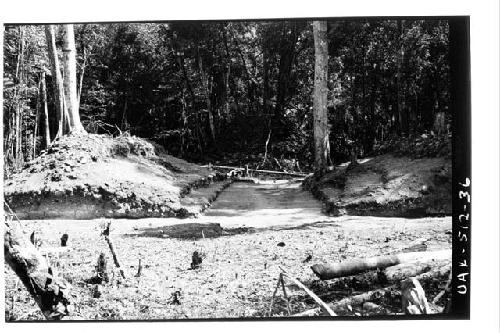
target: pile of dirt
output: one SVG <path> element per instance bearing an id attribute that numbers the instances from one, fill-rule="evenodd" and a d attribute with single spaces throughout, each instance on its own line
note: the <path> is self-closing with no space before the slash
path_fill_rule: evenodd
<path id="1" fill-rule="evenodd" d="M 364 215 L 414 217 L 438 215 L 438 216 L 451 215 L 452 209 L 451 187 L 452 173 L 451 160 L 443 157 L 414 159 L 407 157 L 398 157 L 390 154 L 386 154 L 368 160 L 355 166 L 341 166 L 319 178 L 309 177 L 304 181 L 303 186 L 324 202 L 326 212 L 333 215 Z"/>
<path id="2" fill-rule="evenodd" d="M 5 200 L 21 219 L 57 218 L 86 219 L 100 217 L 126 217 L 133 218 L 148 217 L 187 216 L 194 215 L 208 205 L 210 200 L 196 197 L 189 201 L 191 207 L 183 207 L 183 197 L 188 197 L 192 189 L 205 186 L 217 180 L 222 180 L 222 176 L 210 170 L 168 155 L 162 147 L 141 138 L 125 135 L 114 138 L 107 135 L 85 134 L 77 134 L 59 138 L 49 148 L 27 164 L 21 172 L 11 175 L 4 183 Z"/>

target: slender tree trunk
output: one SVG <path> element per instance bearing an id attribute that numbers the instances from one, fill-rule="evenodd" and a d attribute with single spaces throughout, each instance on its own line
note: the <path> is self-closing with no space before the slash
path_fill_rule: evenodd
<path id="1" fill-rule="evenodd" d="M 267 45 L 262 45 L 263 51 L 263 109 L 264 119 L 269 119 L 267 122 L 267 129 L 268 133 L 265 146 L 265 151 L 264 158 L 261 164 L 264 164 L 267 159 L 268 147 L 272 132 L 272 117 L 270 117 L 270 97 L 269 74 L 269 53 Z"/>
<path id="2" fill-rule="evenodd" d="M 291 28 L 284 26 L 284 29 L 282 37 L 283 41 L 283 45 L 280 50 L 279 71 L 277 86 L 278 84 L 276 99 L 276 103 L 273 120 L 274 137 L 280 140 L 285 135 L 283 125 L 284 110 L 287 101 L 291 72 L 293 67 L 296 50 L 295 48 L 298 37 L 297 26 L 293 22 Z"/>
<path id="3" fill-rule="evenodd" d="M 200 126 L 199 115 L 199 111 L 194 107 L 196 102 L 196 97 L 192 88 L 184 62 L 184 58 L 183 54 L 179 52 L 178 59 L 181 70 L 183 74 L 185 86 L 188 91 L 190 95 L 192 100 L 191 104 L 194 109 L 195 113 L 195 130 L 199 153 L 203 155 L 203 143 L 204 145 L 203 135 Z"/>
<path id="4" fill-rule="evenodd" d="M 327 88 L 328 66 L 327 21 L 313 21 L 313 29 L 315 49 L 315 69 L 314 84 L 313 107 L 314 129 L 315 155 L 315 171 L 321 174 L 326 171 L 327 167 L 329 152 L 329 130 L 328 123 L 327 100 L 328 91 Z"/>
<path id="5" fill-rule="evenodd" d="M 51 69 L 53 90 L 54 96 L 54 104 L 56 109 L 57 129 L 56 138 L 61 136 L 66 133 L 64 133 L 64 128 L 63 124 L 64 120 L 64 92 L 62 78 L 60 70 L 59 61 L 57 54 L 57 50 L 55 40 L 55 29 L 53 25 L 46 25 L 45 28 L 46 40 L 47 46 L 50 65 Z"/>
<path id="6" fill-rule="evenodd" d="M 14 163 L 16 168 L 20 168 L 23 162 L 22 145 L 22 114 L 21 97 L 22 99 L 20 88 L 17 88 L 15 95 L 16 104 L 15 115 L 15 136 L 14 157 L 15 155 Z M 24 81 L 24 63 L 25 41 L 25 32 L 23 27 L 19 27 L 20 37 L 20 41 L 18 59 L 16 67 L 16 80 L 21 88 Z"/>
<path id="7" fill-rule="evenodd" d="M 15 167 L 18 168 L 20 167 L 22 159 L 21 152 L 21 139 L 22 141 L 21 134 L 21 108 L 19 104 L 19 100 L 17 103 L 15 117 L 15 155 L 14 153 L 15 159 Z"/>
<path id="8" fill-rule="evenodd" d="M 77 99 L 77 104 L 79 110 L 81 97 L 83 83 L 83 79 L 85 71 L 88 54 L 87 50 L 84 47 L 83 49 L 83 63 L 81 67 L 81 72 L 79 77 L 79 81 Z"/>
<path id="9" fill-rule="evenodd" d="M 65 73 L 63 82 L 65 99 L 66 106 L 68 111 L 70 132 L 83 132 L 85 131 L 80 121 L 78 102 L 77 90 L 76 67 L 76 53 L 73 24 L 65 24 L 63 27 L 64 34 L 63 43 L 63 52 L 64 56 L 63 61 L 64 73 Z"/>
<path id="10" fill-rule="evenodd" d="M 269 113 L 269 99 L 270 94 L 269 83 L 269 67 L 268 63 L 269 59 L 269 53 L 268 49 L 266 45 L 262 45 L 263 51 L 263 112 L 265 117 L 267 117 Z"/>
<path id="11" fill-rule="evenodd" d="M 44 127 L 45 131 L 44 135 L 45 143 L 45 148 L 48 148 L 50 144 L 51 140 L 50 139 L 50 135 L 49 118 L 47 101 L 46 86 L 46 81 L 45 72 L 42 72 L 41 76 L 42 100 L 43 107 L 44 123 Z"/>
<path id="12" fill-rule="evenodd" d="M 205 91 L 205 99 L 207 108 L 208 118 L 208 123 L 212 140 L 214 145 L 216 145 L 216 135 L 215 130 L 213 113 L 211 99 L 211 79 L 210 77 L 203 68 L 202 58 L 199 54 L 198 57 L 199 70 L 201 75 L 202 85 Z"/>
<path id="13" fill-rule="evenodd" d="M 182 130 L 180 135 L 181 143 L 180 152 L 180 156 L 183 157 L 185 153 L 184 148 L 185 150 L 185 136 L 187 132 L 188 126 L 187 118 L 186 113 L 186 105 L 184 89 L 182 87 L 181 89 L 182 93 L 181 94 L 181 112 Z"/>
<path id="14" fill-rule="evenodd" d="M 408 134 L 405 128 L 406 123 L 404 115 L 404 98 L 402 74 L 402 69 L 404 57 L 403 29 L 403 23 L 402 19 L 397 21 L 398 33 L 398 45 L 397 68 L 396 78 L 397 92 L 397 109 L 399 124 L 398 122 L 399 130 L 405 134 Z"/>
<path id="15" fill-rule="evenodd" d="M 35 158 L 36 154 L 36 145 L 39 128 L 38 126 L 40 119 L 41 99 L 41 74 L 40 76 L 40 80 L 38 86 L 37 98 L 36 109 L 36 117 L 33 134 L 33 145 L 32 158 Z"/>
<path id="16" fill-rule="evenodd" d="M 248 96 L 248 101 L 249 113 L 252 114 L 254 110 L 255 102 L 255 96 L 256 84 L 253 78 L 252 78 L 248 69 L 246 61 L 239 43 L 237 38 L 236 37 L 233 39 L 235 44 L 237 53 L 240 57 L 244 69 L 244 73 L 246 77 L 247 92 Z"/>
<path id="17" fill-rule="evenodd" d="M 230 107 L 229 99 L 230 95 L 230 83 L 229 85 L 231 66 L 231 61 L 229 52 L 228 47 L 227 36 L 227 32 L 228 24 L 221 26 L 222 34 L 222 38 L 225 52 L 224 67 L 224 72 L 223 76 L 224 82 L 224 90 L 223 94 L 224 108 L 224 114 L 223 121 L 227 123 L 228 119 L 229 119 Z"/>

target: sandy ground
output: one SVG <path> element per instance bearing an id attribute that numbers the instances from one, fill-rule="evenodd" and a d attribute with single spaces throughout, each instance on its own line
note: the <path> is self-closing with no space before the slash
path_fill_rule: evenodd
<path id="1" fill-rule="evenodd" d="M 224 191 L 206 215 L 198 219 L 163 219 L 113 220 L 111 236 L 120 261 L 127 275 L 125 281 L 113 273 L 110 283 L 99 287 L 100 297 L 94 297 L 95 286 L 84 281 L 93 277 L 98 256 L 102 251 L 109 258 L 108 267 L 113 267 L 108 247 L 100 235 L 100 225 L 104 220 L 64 220 L 22 221 L 27 234 L 35 230 L 43 241 L 43 247 L 58 246 L 61 235 L 67 233 L 72 251 L 50 259 L 58 270 L 72 285 L 76 312 L 73 318 L 90 320 L 213 318 L 255 317 L 268 316 L 269 304 L 281 267 L 300 280 L 326 301 L 338 301 L 339 281 L 318 281 L 309 267 L 317 263 L 328 263 L 377 255 L 398 253 L 418 238 L 426 238 L 428 250 L 451 248 L 451 217 L 414 219 L 346 216 L 333 218 L 321 215 L 320 204 L 293 184 L 271 184 L 256 186 L 239 183 Z M 197 240 L 170 238 L 160 234 L 153 237 L 145 237 L 141 235 L 147 228 L 190 222 L 218 222 L 224 228 L 243 226 L 253 227 L 250 232 Z M 6 318 L 13 320 L 38 320 L 43 318 L 28 294 L 10 269 L 6 265 Z M 316 306 L 306 293 L 288 284 L 292 313 L 297 313 Z M 193 251 L 200 251 L 205 256 L 199 269 L 190 268 Z M 347 283 L 342 291 L 353 295 L 370 287 Z M 286 305 L 279 299 L 272 315 L 286 315 Z M 140 277 L 135 277 L 140 259 L 143 267 Z M 238 198 L 239 205 L 232 204 L 230 198 Z M 175 304 L 173 295 L 177 292 L 179 304 Z M 429 290 L 429 298 L 440 290 Z"/>

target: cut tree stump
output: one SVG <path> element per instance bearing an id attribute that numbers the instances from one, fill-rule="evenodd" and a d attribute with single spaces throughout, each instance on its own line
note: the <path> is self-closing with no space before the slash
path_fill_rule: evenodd
<path id="1" fill-rule="evenodd" d="M 14 221 L 7 215 L 5 221 L 4 246 L 4 257 L 6 262 L 13 270 L 20 279 L 28 291 L 37 303 L 46 319 L 53 320 L 58 320 L 70 314 L 72 309 L 69 293 L 70 286 L 64 280 L 54 276 L 51 269 L 42 253 L 36 249 L 29 239 L 23 232 L 20 223 Z"/>
<path id="2" fill-rule="evenodd" d="M 442 251 L 420 252 L 412 252 L 393 255 L 381 256 L 355 260 L 327 265 L 321 264 L 312 265 L 311 270 L 322 280 L 327 280 L 340 277 L 355 275 L 369 270 L 382 269 L 404 263 L 416 262 L 420 261 L 423 262 L 433 260 L 438 260 L 451 259 L 451 250 L 440 250 Z"/>

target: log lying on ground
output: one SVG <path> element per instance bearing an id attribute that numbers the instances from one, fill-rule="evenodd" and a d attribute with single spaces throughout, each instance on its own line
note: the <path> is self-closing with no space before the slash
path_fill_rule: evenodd
<path id="1" fill-rule="evenodd" d="M 336 313 L 342 313 L 349 310 L 348 309 L 349 306 L 360 306 L 366 302 L 369 302 L 385 297 L 386 293 L 388 293 L 395 290 L 394 286 L 385 288 L 369 291 L 362 294 L 347 297 L 340 300 L 332 303 L 328 303 L 327 306 Z M 293 316 L 325 316 L 326 314 L 322 308 L 313 308 L 305 311 L 301 313 L 296 314 Z"/>
<path id="2" fill-rule="evenodd" d="M 297 173 L 280 171 L 268 170 L 248 169 L 240 167 L 226 166 L 220 166 L 213 165 L 209 166 L 203 166 L 205 167 L 209 167 L 215 169 L 235 171 L 242 171 L 256 173 L 263 173 L 281 175 L 285 175 L 295 177 L 306 177 L 310 174 L 302 173 Z"/>
<path id="3" fill-rule="evenodd" d="M 451 269 L 451 257 L 450 259 L 436 260 L 425 261 L 421 261 L 409 263 L 404 263 L 393 266 L 387 267 L 383 272 L 388 281 L 393 283 L 398 282 L 410 277 L 418 276 L 424 273 L 429 273 L 425 275 L 426 279 L 433 278 L 441 278 L 447 275 Z"/>
<path id="4" fill-rule="evenodd" d="M 69 285 L 61 279 L 57 278 L 52 275 L 52 271 L 43 255 L 34 246 L 23 232 L 20 224 L 13 221 L 7 217 L 5 221 L 4 246 L 4 257 L 6 262 L 13 270 L 20 279 L 40 308 L 45 317 L 50 320 L 57 320 L 71 313 L 72 307 L 69 295 Z"/>
<path id="5" fill-rule="evenodd" d="M 443 279 L 450 275 L 451 269 L 451 259 L 446 259 L 423 261 L 404 263 L 388 267 L 382 272 L 387 279 L 386 283 L 391 283 L 388 287 L 370 291 L 360 294 L 346 297 L 336 302 L 327 304 L 335 313 L 342 313 L 347 311 L 349 307 L 361 306 L 365 303 L 375 301 L 385 297 L 390 293 L 400 293 L 398 285 L 401 282 L 401 290 L 405 291 L 405 299 L 408 300 L 406 308 L 403 308 L 403 312 L 412 314 L 421 313 L 440 313 L 443 309 L 435 304 L 426 302 L 415 302 L 415 300 L 423 300 L 423 289 L 420 285 L 439 279 Z M 313 308 L 293 316 L 324 316 L 325 314 L 321 308 Z M 418 282 L 416 283 L 412 280 L 411 288 L 403 281 L 408 281 L 410 277 Z M 417 287 L 417 283 L 420 288 Z"/>
<path id="6" fill-rule="evenodd" d="M 341 299 L 341 300 L 331 304 L 329 304 L 333 311 L 337 312 L 341 312 L 346 310 L 348 306 L 359 306 L 366 302 L 369 302 L 385 297 L 386 293 L 389 293 L 395 291 L 395 287 L 387 287 L 366 292 L 362 294 L 352 296 Z"/>
<path id="7" fill-rule="evenodd" d="M 451 250 L 440 250 L 442 251 L 420 252 L 412 252 L 393 255 L 374 257 L 343 262 L 329 265 L 317 264 L 310 267 L 313 271 L 321 280 L 325 280 L 358 274 L 369 270 L 382 269 L 399 264 L 413 262 L 423 262 L 433 260 L 451 259 Z"/>

